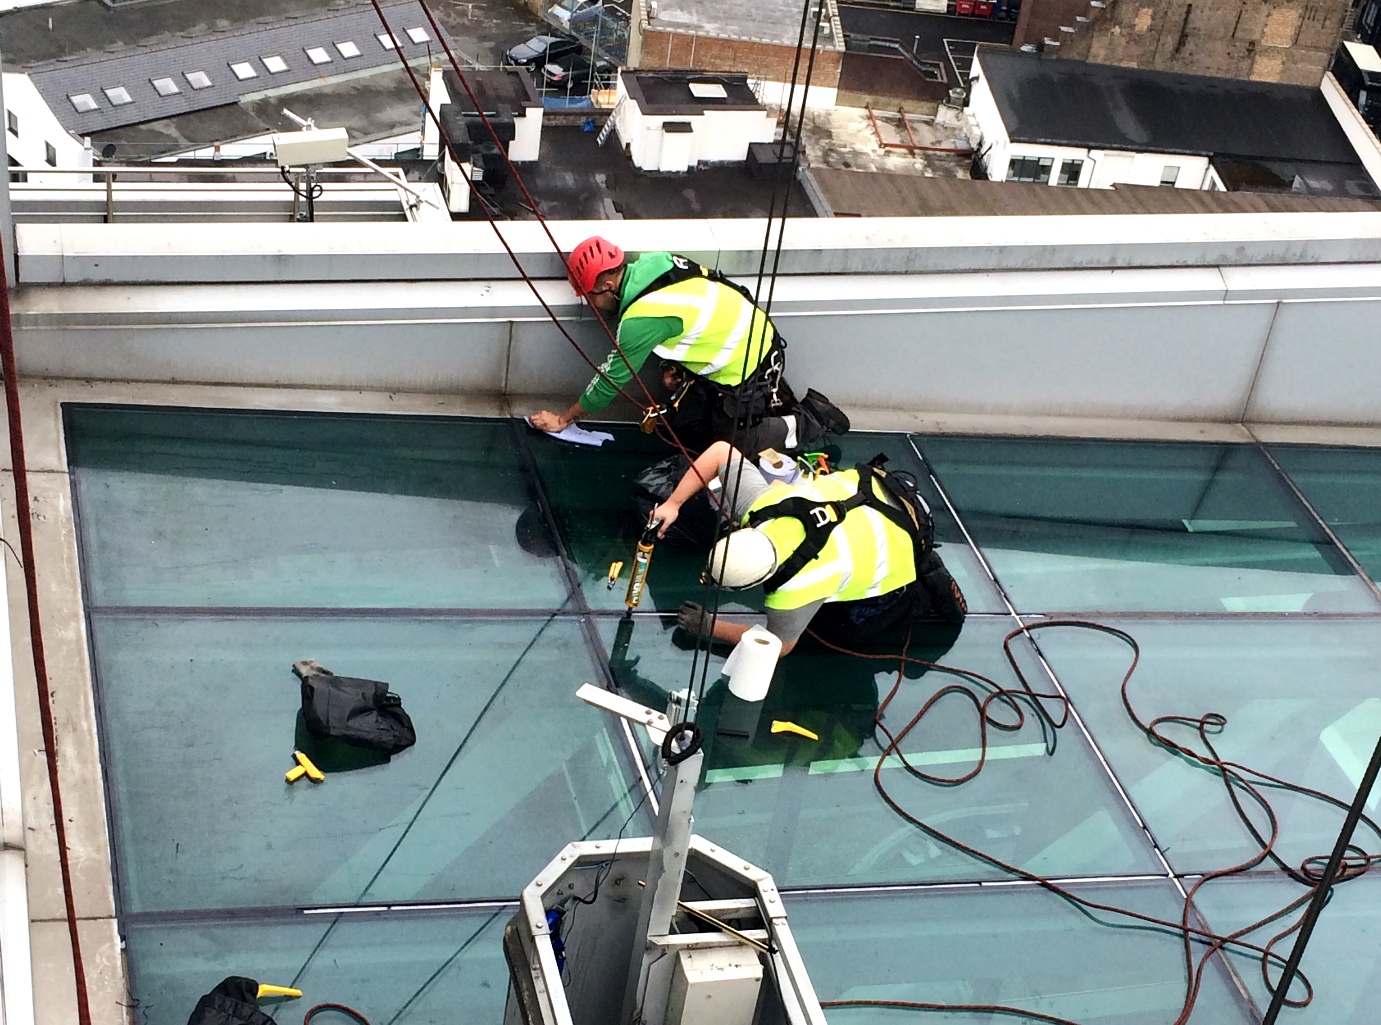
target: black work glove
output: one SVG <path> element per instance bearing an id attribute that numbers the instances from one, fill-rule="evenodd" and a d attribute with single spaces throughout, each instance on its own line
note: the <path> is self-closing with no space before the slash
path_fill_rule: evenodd
<path id="1" fill-rule="evenodd" d="M 700 636 L 711 636 L 712 622 L 711 613 L 698 604 L 692 601 L 684 601 L 679 608 L 677 616 L 677 626 L 689 633 Z"/>

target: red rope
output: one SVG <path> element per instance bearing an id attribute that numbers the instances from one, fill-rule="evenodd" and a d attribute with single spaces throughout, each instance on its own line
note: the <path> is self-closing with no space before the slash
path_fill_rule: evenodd
<path id="1" fill-rule="evenodd" d="M 1211 712 L 1198 716 L 1167 715 L 1144 721 L 1133 705 L 1128 687 L 1141 657 L 1138 642 L 1127 632 L 1088 620 L 1047 620 L 1019 627 L 1005 636 L 1002 649 L 1021 687 L 1013 690 L 980 673 L 910 657 L 910 635 L 900 655 L 858 652 L 827 641 L 811 631 L 811 636 L 826 648 L 856 657 L 899 662 L 896 680 L 878 708 L 876 726 L 888 740 L 875 765 L 873 780 L 876 791 L 899 816 L 938 841 L 1010 875 L 1035 884 L 1084 910 L 1112 914 L 1177 934 L 1182 940 L 1185 969 L 1185 997 L 1173 1025 L 1185 1025 L 1195 1007 L 1209 959 L 1228 948 L 1258 954 L 1263 981 L 1272 992 L 1271 968 L 1283 966 L 1286 959 L 1273 951 L 1277 944 L 1300 928 L 1298 921 L 1260 945 L 1242 938 L 1300 909 L 1309 902 L 1318 886 L 1320 855 L 1307 858 L 1292 870 L 1275 852 L 1280 832 L 1278 817 L 1260 787 L 1265 784 L 1345 809 L 1347 804 L 1321 791 L 1296 784 L 1220 757 L 1211 739 L 1229 722 L 1222 713 Z M 1237 815 L 1257 842 L 1257 852 L 1237 864 L 1205 874 L 1188 889 L 1179 921 L 1172 921 L 1094 901 L 1039 875 L 985 853 L 936 828 L 907 810 L 888 788 L 881 772 L 893 755 L 908 774 L 934 785 L 957 785 L 976 777 L 986 763 L 989 729 L 1015 731 L 1025 723 L 1024 702 L 1056 730 L 1067 723 L 1072 709 L 1065 695 L 1034 690 L 1011 648 L 1015 638 L 1048 628 L 1074 628 L 1098 631 L 1115 637 L 1129 645 L 1133 656 L 1119 686 L 1123 705 L 1133 724 L 1157 745 L 1221 777 Z M 1206 883 L 1250 870 L 1269 858 L 1309 890 L 1294 901 L 1233 933 L 1219 934 L 1191 924 L 1192 899 Z M 977 764 L 969 771 L 954 777 L 931 775 L 912 765 L 899 746 L 939 701 L 957 695 L 971 703 L 977 713 L 980 744 Z M 987 690 L 981 696 L 963 682 L 940 687 L 895 734 L 882 720 L 903 683 L 906 666 L 917 666 L 953 675 Z M 822 1001 L 822 1007 L 871 1006 L 928 1011 L 967 1011 L 1014 1016 L 1059 1025 L 1080 1025 L 1068 1019 L 1004 1005 L 946 1004 L 915 1001 L 861 1000 Z M 1356 878 L 1381 859 L 1356 847 L 1341 879 Z M 1241 802 L 1243 792 L 1266 814 L 1270 829 L 1264 837 Z M 1192 728 L 1203 747 L 1201 751 L 1168 736 L 1166 727 Z M 1284 1000 L 1291 1007 L 1306 1007 L 1313 999 L 1313 986 L 1301 972 L 1302 995 Z M 1004 705 L 1012 714 L 1007 719 L 994 716 L 993 705 Z M 1362 820 L 1381 839 L 1381 826 L 1365 815 Z M 1047 708 L 1047 702 L 1058 707 L 1058 717 Z"/>
<path id="2" fill-rule="evenodd" d="M 0 239 L 0 374 L 3 378 L 8 420 L 10 450 L 32 655 L 56 836 L 56 842 L 73 965 L 78 1021 L 81 1025 L 90 1025 L 91 1017 L 69 858 L 65 815 L 60 783 L 57 741 L 40 616 L 30 500 L 9 297 L 9 282 L 4 260 L 4 245 Z"/>

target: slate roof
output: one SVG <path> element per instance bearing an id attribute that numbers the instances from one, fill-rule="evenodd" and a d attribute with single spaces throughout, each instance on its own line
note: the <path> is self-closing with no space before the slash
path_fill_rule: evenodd
<path id="1" fill-rule="evenodd" d="M 294 18 L 267 26 L 214 34 L 195 42 L 104 57 L 84 62 L 59 61 L 29 70 L 32 82 L 62 125 L 76 135 L 86 135 L 236 103 L 247 96 L 399 67 L 399 55 L 376 39 L 384 30 L 372 7 L 323 16 Z M 442 51 L 419 3 L 411 2 L 384 6 L 384 13 L 405 57 L 415 59 Z M 248 61 L 256 75 L 242 81 L 231 71 L 231 64 Z M 70 98 L 82 94 L 92 97 L 96 108 L 80 112 Z M 331 61 L 317 65 L 307 56 L 306 49 L 321 46 Z M 270 73 L 263 59 L 279 55 L 288 68 L 280 73 Z M 178 91 L 161 96 L 152 83 L 158 79 L 171 79 Z M 105 90 L 123 87 L 132 102 L 114 104 Z M 210 87 L 194 89 L 187 75 L 202 71 L 210 81 Z M 408 36 L 408 29 L 424 29 L 427 39 L 416 43 Z M 360 54 L 349 58 L 336 44 L 353 43 Z"/>
<path id="2" fill-rule="evenodd" d="M 984 49 L 978 58 L 1012 142 L 1213 156 L 1226 155 L 1267 160 L 1355 163 L 1358 158 L 1319 90 L 1306 87 L 1136 69 Z"/>
<path id="3" fill-rule="evenodd" d="M 833 216 L 995 216 L 1258 213 L 1273 212 L 1357 212 L 1381 210 L 1381 199 L 1341 195 L 1336 197 L 1288 192 L 1230 192 L 1124 185 L 1109 189 L 1063 188 L 1040 184 L 981 181 L 820 167 L 811 167 L 804 172 L 817 199 L 817 213 Z"/>

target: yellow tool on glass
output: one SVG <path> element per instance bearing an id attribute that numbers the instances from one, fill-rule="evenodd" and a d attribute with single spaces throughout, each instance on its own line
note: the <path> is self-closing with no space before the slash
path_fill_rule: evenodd
<path id="1" fill-rule="evenodd" d="M 303 995 L 302 991 L 296 988 L 260 983 L 257 990 L 256 999 L 260 1000 L 271 997 L 299 998 Z"/>
<path id="2" fill-rule="evenodd" d="M 792 733 L 806 738 L 813 741 L 819 741 L 817 734 L 790 721 L 774 720 L 771 726 L 771 733 L 775 734 L 782 733 Z"/>
<path id="3" fill-rule="evenodd" d="M 305 770 L 307 776 L 312 782 L 317 783 L 321 782 L 325 779 L 325 775 L 311 760 L 306 754 L 300 751 L 294 751 L 294 757 L 298 763 L 299 767 Z"/>

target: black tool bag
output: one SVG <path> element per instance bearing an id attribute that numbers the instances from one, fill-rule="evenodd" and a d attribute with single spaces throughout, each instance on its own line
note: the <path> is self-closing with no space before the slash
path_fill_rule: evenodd
<path id="1" fill-rule="evenodd" d="M 301 683 L 302 709 L 306 728 L 314 737 L 335 738 L 352 745 L 393 755 L 411 746 L 417 741 L 412 721 L 402 706 L 400 697 L 390 692 L 388 683 L 322 674 L 303 676 Z"/>
<path id="2" fill-rule="evenodd" d="M 653 509 L 668 500 L 691 464 L 685 457 L 678 453 L 662 459 L 641 471 L 634 480 L 633 495 L 639 529 L 645 526 Z M 707 491 L 702 489 L 683 505 L 676 521 L 668 531 L 666 539 L 683 546 L 706 549 L 715 543 L 718 520 L 717 511 Z"/>
<path id="3" fill-rule="evenodd" d="M 188 1025 L 275 1025 L 274 1020 L 257 1008 L 256 1001 L 259 983 L 251 978 L 231 976 L 224 979 L 208 993 L 201 997 L 188 1020 Z"/>

